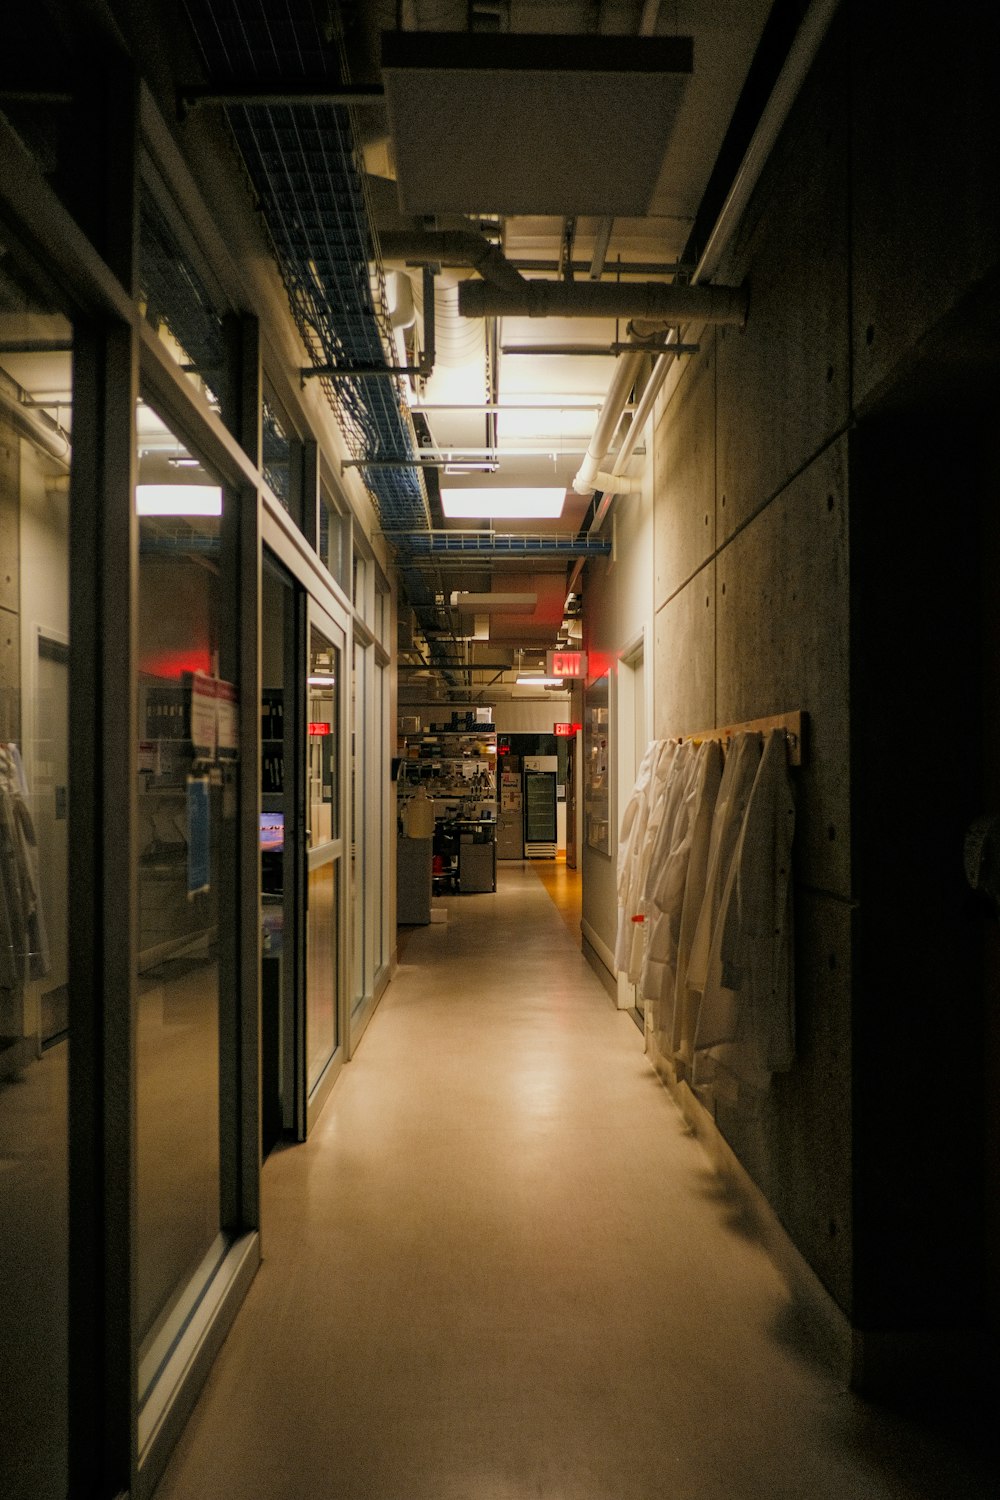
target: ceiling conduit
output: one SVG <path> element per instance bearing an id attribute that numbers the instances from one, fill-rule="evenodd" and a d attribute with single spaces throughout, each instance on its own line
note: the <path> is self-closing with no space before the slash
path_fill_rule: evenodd
<path id="1" fill-rule="evenodd" d="M 378 248 L 371 227 L 364 177 L 349 109 L 338 104 L 229 105 L 226 114 L 260 203 L 297 325 L 314 363 L 332 372 L 322 382 L 355 457 L 410 460 L 416 451 L 415 435 L 391 365 L 393 342 Z M 302 78 L 329 78 L 332 87 L 345 81 L 338 42 L 327 33 L 327 10 L 309 0 L 287 0 L 278 11 L 244 7 L 238 0 L 185 0 L 185 8 L 212 83 L 268 77 L 293 83 Z M 375 470 L 366 480 L 385 528 L 426 528 L 430 519 L 421 471 L 403 465 Z"/>
<path id="2" fill-rule="evenodd" d="M 837 10 L 839 0 L 813 0 L 803 18 L 691 280 L 694 287 L 714 273 L 745 210 L 767 160 Z M 604 491 L 601 503 L 595 510 L 590 529 L 599 527 L 614 494 L 628 492 L 638 487 L 623 478 L 621 471 L 630 459 L 675 356 L 668 346 L 656 361 L 610 474 L 599 469 L 609 450 L 632 388 L 619 373 L 629 356 L 620 361 L 600 415 L 587 454 L 574 481 L 574 489 L 583 495 L 597 488 Z M 680 344 L 685 330 L 676 329 L 672 338 Z M 578 568 L 570 582 L 570 591 L 579 575 Z"/>

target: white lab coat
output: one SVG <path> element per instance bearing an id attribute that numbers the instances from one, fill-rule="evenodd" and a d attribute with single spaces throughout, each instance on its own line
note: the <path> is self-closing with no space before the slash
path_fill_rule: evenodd
<path id="1" fill-rule="evenodd" d="M 28 804 L 28 790 L 18 747 L 14 743 L 0 745 L 0 988 L 16 989 L 27 979 L 44 978 L 49 972 L 48 944 L 42 907 L 36 838 Z"/>
<path id="2" fill-rule="evenodd" d="M 676 939 L 685 883 L 693 802 L 698 778 L 698 751 L 691 742 L 685 741 L 678 746 L 664 800 L 664 810 L 651 856 L 643 893 L 646 922 L 646 950 L 641 972 L 641 990 L 644 997 L 653 1002 L 653 1027 L 658 1034 L 663 1030 L 663 1012 L 672 1008 Z"/>
<path id="3" fill-rule="evenodd" d="M 633 886 L 637 865 L 637 845 L 642 843 L 648 811 L 648 798 L 655 766 L 659 758 L 664 742 L 652 740 L 647 747 L 638 770 L 635 783 L 621 819 L 617 863 L 617 896 L 618 918 L 615 957 L 616 971 L 628 970 L 633 937 L 632 916 L 638 912 L 638 906 L 633 897 Z"/>
<path id="4" fill-rule="evenodd" d="M 658 1039 L 661 1049 L 689 1060 L 693 1051 L 693 1017 L 688 986 L 688 971 L 695 930 L 705 893 L 713 822 L 723 771 L 723 755 L 719 741 L 706 741 L 698 750 L 697 773 L 691 789 L 692 803 L 688 841 L 688 856 L 682 903 L 677 924 L 676 953 L 672 1004 L 664 1012 L 663 1035 Z"/>
<path id="5" fill-rule="evenodd" d="M 685 796 L 695 761 L 689 744 L 678 744 L 675 748 L 663 786 L 660 809 L 654 836 L 648 842 L 648 853 L 640 895 L 643 913 L 643 948 L 637 973 L 640 995 L 654 1003 L 654 1026 L 658 1026 L 658 1015 L 664 960 L 670 957 L 669 921 L 661 903 L 669 901 L 670 851 L 682 833 L 677 824 L 685 821 Z"/>
<path id="6" fill-rule="evenodd" d="M 658 753 L 655 757 L 640 826 L 638 818 L 631 856 L 633 862 L 628 880 L 628 927 L 631 933 L 631 941 L 628 945 L 628 962 L 625 968 L 630 984 L 639 984 L 646 947 L 646 909 L 645 890 L 652 854 L 667 808 L 667 803 L 678 766 L 678 746 L 668 739 L 657 739 Z"/>
<path id="7" fill-rule="evenodd" d="M 720 932 L 720 917 L 746 808 L 761 759 L 763 741 L 760 733 L 742 733 L 734 736 L 729 746 L 713 817 L 703 899 L 694 929 L 687 969 L 687 992 L 685 1000 L 694 1049 L 702 1049 L 721 1039 L 720 1030 L 726 1025 L 732 998 L 723 986 L 717 939 Z"/>
<path id="8" fill-rule="evenodd" d="M 718 976 L 718 1005 L 702 1010 L 697 1045 L 711 1048 L 712 1058 L 741 1080 L 758 1089 L 766 1089 L 774 1072 L 791 1068 L 795 1052 L 791 859 L 795 812 L 784 731 L 774 729 L 767 738 L 747 806 L 719 914 L 710 967 Z"/>

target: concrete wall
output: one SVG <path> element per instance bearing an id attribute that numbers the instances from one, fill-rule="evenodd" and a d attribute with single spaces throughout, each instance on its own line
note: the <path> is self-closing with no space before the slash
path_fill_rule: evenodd
<path id="1" fill-rule="evenodd" d="M 974 330 L 999 327 L 1000 199 L 990 184 L 999 141 L 990 119 L 987 58 L 995 55 L 996 19 L 962 6 L 942 30 L 929 6 L 842 7 L 716 279 L 749 285 L 748 326 L 707 336 L 677 383 L 655 432 L 654 733 L 659 736 L 800 708 L 810 715 L 809 761 L 797 778 L 796 895 L 797 1063 L 762 1103 L 718 1102 L 716 1122 L 812 1267 L 860 1328 L 971 1327 L 981 1316 L 983 1280 L 981 1141 L 989 1113 L 975 1055 L 983 1024 L 978 937 L 961 911 L 960 831 L 981 797 L 978 749 L 956 756 L 957 777 L 929 779 L 918 742 L 940 715 L 978 731 L 979 494 L 983 435 L 969 401 L 997 391 L 996 361 Z M 970 1067 L 948 1072 L 961 1098 L 946 1120 L 928 1104 L 940 1045 L 942 995 L 956 1002 L 954 1035 Z M 962 1202 L 955 1221 L 935 1210 L 921 1163 L 942 1174 L 949 1158 Z M 607 586 L 598 601 L 598 639 L 610 641 Z"/>

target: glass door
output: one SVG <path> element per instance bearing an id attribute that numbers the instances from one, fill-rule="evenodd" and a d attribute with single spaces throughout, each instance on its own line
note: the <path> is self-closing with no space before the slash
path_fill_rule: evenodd
<path id="1" fill-rule="evenodd" d="M 370 995 L 366 937 L 366 917 L 370 920 L 371 913 L 367 909 L 369 850 L 369 827 L 366 815 L 368 802 L 370 767 L 367 739 L 369 727 L 366 684 L 367 651 L 363 643 L 355 637 L 353 650 L 354 662 L 352 681 L 352 842 L 351 850 L 352 900 L 351 1019 L 356 1020 Z"/>
<path id="2" fill-rule="evenodd" d="M 344 1029 L 344 915 L 347 895 L 344 882 L 343 731 L 346 715 L 346 631 L 310 600 L 307 625 L 306 762 L 306 944 L 305 1067 L 308 1129 L 322 1107 L 342 1061 Z"/>

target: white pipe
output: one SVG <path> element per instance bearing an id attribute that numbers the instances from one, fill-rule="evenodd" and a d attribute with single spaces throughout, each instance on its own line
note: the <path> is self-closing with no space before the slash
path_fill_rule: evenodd
<path id="1" fill-rule="evenodd" d="M 642 479 L 625 477 L 616 474 L 599 471 L 594 476 L 593 489 L 601 490 L 605 493 L 640 493 L 642 486 Z"/>
<path id="2" fill-rule="evenodd" d="M 692 284 L 712 275 L 721 261 L 724 250 L 748 204 L 761 173 L 836 12 L 840 0 L 814 0 L 804 16 L 692 278 Z M 631 457 L 675 356 L 667 350 L 657 358 L 630 427 L 613 464 L 614 477 L 618 477 Z M 616 387 L 612 381 L 598 424 L 606 427 L 614 416 L 612 435 L 621 417 L 609 410 Z M 586 486 L 580 487 L 585 469 L 582 465 L 573 486 L 580 493 L 586 493 Z M 675 336 L 676 343 L 684 339 L 685 329 L 680 329 Z"/>
<path id="3" fill-rule="evenodd" d="M 27 406 L 0 384 L 0 406 L 6 413 L 23 435 L 40 447 L 50 456 L 64 463 L 68 463 L 70 452 L 70 441 L 63 429 L 41 409 Z"/>
<path id="4" fill-rule="evenodd" d="M 703 253 L 693 280 L 712 275 L 720 262 L 725 247 L 745 209 L 838 7 L 840 0 L 813 0 L 800 25 Z"/>
<path id="5" fill-rule="evenodd" d="M 596 476 L 609 449 L 623 412 L 628 401 L 643 357 L 641 352 L 623 355 L 618 362 L 584 459 L 573 482 L 573 488 L 577 493 L 588 494 L 594 489 Z"/>

